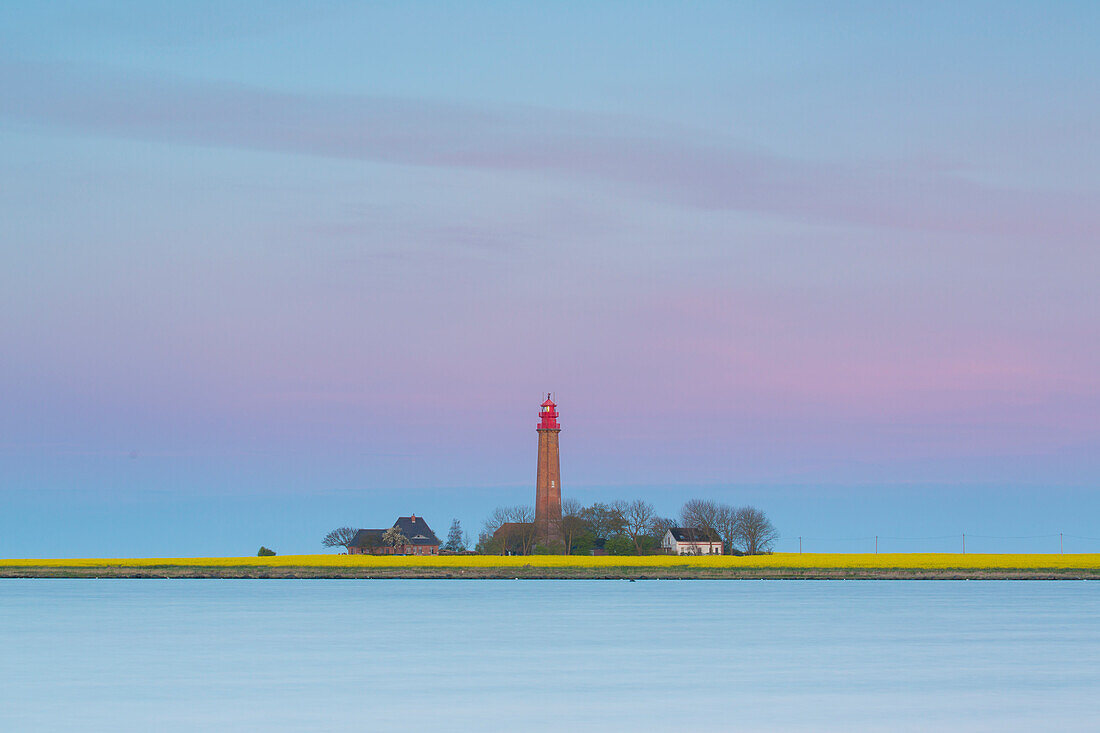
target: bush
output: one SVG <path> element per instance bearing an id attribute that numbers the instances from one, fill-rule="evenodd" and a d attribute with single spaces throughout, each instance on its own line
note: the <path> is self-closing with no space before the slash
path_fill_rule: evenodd
<path id="1" fill-rule="evenodd" d="M 641 547 L 641 555 L 651 555 L 656 553 L 659 548 L 659 540 L 656 538 L 648 535 L 644 535 L 639 538 L 639 543 Z"/>
<path id="2" fill-rule="evenodd" d="M 607 551 L 608 555 L 621 556 L 636 555 L 636 550 L 634 544 L 630 538 L 624 535 L 616 535 L 606 541 L 604 548 Z"/>
<path id="3" fill-rule="evenodd" d="M 276 552 L 266 547 L 262 546 L 257 553 L 257 556 L 260 557 L 275 556 Z"/>
<path id="4" fill-rule="evenodd" d="M 571 554 L 578 555 L 590 555 L 592 550 L 596 547 L 596 537 L 590 532 L 585 532 L 578 537 L 574 541 Z"/>

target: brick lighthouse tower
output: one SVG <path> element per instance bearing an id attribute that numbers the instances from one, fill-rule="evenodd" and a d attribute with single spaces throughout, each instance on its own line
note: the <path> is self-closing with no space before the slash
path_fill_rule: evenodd
<path id="1" fill-rule="evenodd" d="M 535 519 L 537 542 L 547 543 L 560 538 L 560 521 L 562 516 L 558 437 L 561 429 L 557 421 L 558 415 L 555 404 L 549 394 L 540 407 L 540 421 L 537 426 L 538 440 L 538 462 L 537 466 Z"/>

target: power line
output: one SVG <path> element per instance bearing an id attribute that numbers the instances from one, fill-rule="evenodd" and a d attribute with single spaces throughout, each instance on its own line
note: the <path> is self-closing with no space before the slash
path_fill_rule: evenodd
<path id="1" fill-rule="evenodd" d="M 1020 536 L 993 536 L 968 534 L 969 537 L 984 539 L 1018 540 L 1019 539 L 1033 539 L 1059 537 L 1059 533 L 1055 533 L 1051 534 L 1036 535 Z"/>
<path id="2" fill-rule="evenodd" d="M 912 541 L 942 540 L 949 539 L 958 539 L 963 533 L 955 533 L 948 535 L 907 537 L 898 536 L 872 535 L 857 537 L 813 537 L 804 535 L 798 536 L 781 536 L 776 539 L 793 541 L 799 539 L 817 541 L 869 541 L 877 538 L 881 540 Z M 1032 535 L 1017 535 L 1011 536 L 989 535 L 979 535 L 966 533 L 967 538 L 984 539 L 1013 540 L 1052 538 L 1062 536 L 1070 538 L 1100 541 L 1100 537 L 1081 536 L 1068 533 L 1056 533 Z"/>
<path id="3" fill-rule="evenodd" d="M 798 542 L 798 551 L 803 552 L 804 542 L 825 543 L 874 543 L 874 552 L 880 552 L 882 542 L 926 542 L 957 541 L 961 538 L 976 540 L 1011 541 L 1040 540 L 1059 538 L 1057 552 L 1061 553 L 1065 551 L 1065 540 L 1070 539 L 1100 542 L 1100 537 L 1096 537 L 1063 533 L 1051 533 L 1027 535 L 983 535 L 956 533 L 956 534 L 925 536 L 897 536 L 873 535 L 849 537 L 779 536 L 776 541 Z"/>

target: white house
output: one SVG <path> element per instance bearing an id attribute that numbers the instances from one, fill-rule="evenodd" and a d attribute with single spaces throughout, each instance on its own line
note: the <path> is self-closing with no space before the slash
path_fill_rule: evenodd
<path id="1" fill-rule="evenodd" d="M 714 530 L 705 530 L 692 528 L 675 527 L 668 529 L 661 543 L 662 549 L 669 554 L 678 555 L 698 555 L 723 554 L 723 544 L 720 538 Z"/>

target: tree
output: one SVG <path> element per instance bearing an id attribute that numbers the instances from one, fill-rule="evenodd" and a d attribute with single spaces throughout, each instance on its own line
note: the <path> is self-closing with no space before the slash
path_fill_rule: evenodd
<path id="1" fill-rule="evenodd" d="M 275 556 L 276 552 L 262 545 L 257 554 L 258 557 L 262 557 Z"/>
<path id="2" fill-rule="evenodd" d="M 597 538 L 609 538 L 622 532 L 623 528 L 621 511 L 612 505 L 597 502 L 582 510 L 580 515 L 584 522 L 586 528 Z"/>
<path id="3" fill-rule="evenodd" d="M 324 547 L 339 547 L 349 548 L 353 541 L 357 532 L 354 528 L 348 527 L 340 527 L 328 533 L 321 542 Z"/>
<path id="4" fill-rule="evenodd" d="M 596 546 L 596 538 L 594 534 L 586 529 L 583 529 L 574 539 L 574 543 L 571 552 L 577 555 L 590 555 Z"/>
<path id="5" fill-rule="evenodd" d="M 728 554 L 734 553 L 734 549 L 741 541 L 741 536 L 738 532 L 740 510 L 729 505 L 709 500 L 694 499 L 685 503 L 681 513 L 681 519 L 686 527 L 694 528 L 708 533 L 713 532 L 717 534 L 723 542 L 724 552 Z"/>
<path id="6" fill-rule="evenodd" d="M 719 504 L 714 523 L 714 529 L 723 541 L 723 550 L 725 554 L 733 554 L 737 540 L 738 510 L 726 504 Z"/>
<path id="7" fill-rule="evenodd" d="M 520 505 L 511 507 L 497 507 L 485 521 L 482 536 L 491 536 L 491 540 L 486 543 L 478 542 L 484 551 L 490 551 L 503 555 L 511 552 L 525 555 L 529 554 L 534 546 L 537 533 L 534 521 L 534 510 L 529 506 Z"/>
<path id="8" fill-rule="evenodd" d="M 535 513 L 532 507 L 524 505 L 520 505 L 509 508 L 509 516 L 514 528 L 513 535 L 517 543 L 520 554 L 529 555 L 534 546 L 537 535 L 537 529 L 535 525 Z"/>
<path id="9" fill-rule="evenodd" d="M 491 535 L 497 531 L 503 524 L 509 521 L 509 507 L 496 507 L 493 511 L 485 520 L 483 526 L 483 531 Z"/>
<path id="10" fill-rule="evenodd" d="M 655 554 L 658 550 L 660 543 L 659 539 L 649 534 L 644 534 L 639 537 L 638 550 L 640 555 L 648 555 Z"/>
<path id="11" fill-rule="evenodd" d="M 659 545 L 668 530 L 674 527 L 679 526 L 676 520 L 671 518 L 655 516 L 652 521 L 649 529 L 650 535 L 656 538 Z"/>
<path id="12" fill-rule="evenodd" d="M 619 534 L 606 541 L 604 548 L 608 555 L 621 556 L 636 554 L 636 547 L 628 536 L 623 534 Z"/>
<path id="13" fill-rule="evenodd" d="M 692 528 L 704 530 L 716 530 L 716 526 L 719 522 L 722 509 L 720 504 L 710 500 L 692 499 L 684 503 L 681 513 L 682 526 Z"/>
<path id="14" fill-rule="evenodd" d="M 778 537 L 778 532 L 762 511 L 753 507 L 742 507 L 736 511 L 736 527 L 735 534 L 746 554 L 752 555 L 770 552 L 772 545 Z"/>
<path id="15" fill-rule="evenodd" d="M 478 554 L 487 555 L 496 553 L 496 547 L 493 536 L 489 533 L 483 530 L 479 535 L 475 550 Z"/>
<path id="16" fill-rule="evenodd" d="M 407 546 L 409 541 L 397 526 L 386 529 L 382 536 L 382 543 L 387 546 L 394 548 L 395 553 L 399 547 Z"/>
<path id="17" fill-rule="evenodd" d="M 446 544 L 443 547 L 450 552 L 464 552 L 466 549 L 466 544 L 464 538 L 462 529 L 459 520 L 456 518 L 453 520 L 449 530 Z"/>
<path id="18" fill-rule="evenodd" d="M 579 537 L 585 530 L 585 525 L 582 515 L 583 507 L 577 499 L 568 498 L 562 501 L 562 515 L 559 525 L 559 533 L 563 541 L 565 554 L 572 554 L 574 545 Z"/>
<path id="19" fill-rule="evenodd" d="M 495 554 L 506 555 L 510 542 L 510 536 L 512 528 L 509 524 L 510 520 L 510 507 L 497 507 L 485 521 L 479 542 L 482 552 L 491 552 Z"/>
<path id="20" fill-rule="evenodd" d="M 639 499 L 628 504 L 624 504 L 616 509 L 622 519 L 622 529 L 634 545 L 636 554 L 643 554 L 643 538 L 646 537 L 655 515 L 655 509 L 652 504 Z"/>

